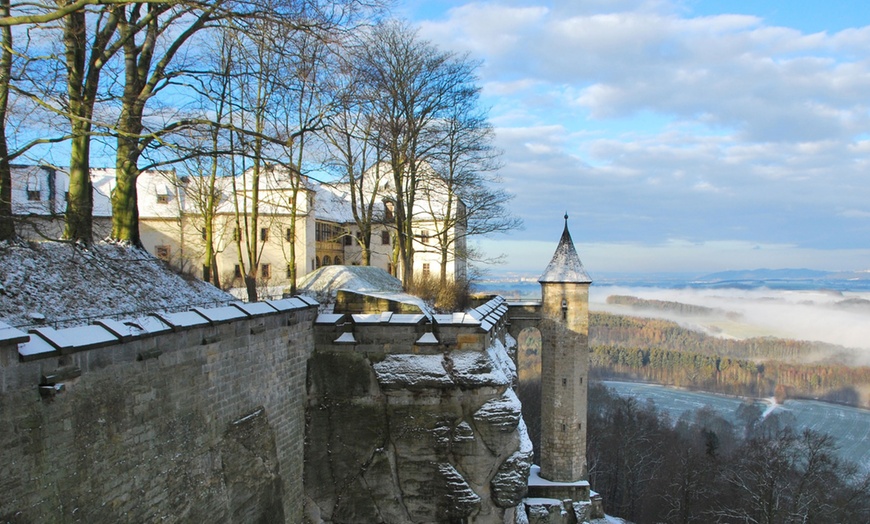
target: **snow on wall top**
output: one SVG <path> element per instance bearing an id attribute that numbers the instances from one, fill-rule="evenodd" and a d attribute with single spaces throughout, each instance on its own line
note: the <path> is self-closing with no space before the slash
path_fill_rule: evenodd
<path id="1" fill-rule="evenodd" d="M 577 253 L 567 225 L 567 214 L 565 218 L 566 223 L 562 236 L 551 261 L 543 274 L 538 281 L 541 283 L 591 283 L 592 281 L 588 274 L 587 274 Z"/>

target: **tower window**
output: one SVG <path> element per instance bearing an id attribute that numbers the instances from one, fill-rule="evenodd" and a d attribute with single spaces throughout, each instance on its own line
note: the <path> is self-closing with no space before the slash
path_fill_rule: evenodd
<path id="1" fill-rule="evenodd" d="M 567 378 L 563 378 L 562 381 L 562 386 L 565 387 L 567 386 Z"/>
<path id="2" fill-rule="evenodd" d="M 566 425 L 564 424 L 562 424 L 561 427 L 562 432 L 566 432 Z"/>
<path id="3" fill-rule="evenodd" d="M 260 231 L 260 240 L 264 242 L 269 240 L 268 239 L 269 233 L 269 229 L 267 228 L 261 228 Z"/>

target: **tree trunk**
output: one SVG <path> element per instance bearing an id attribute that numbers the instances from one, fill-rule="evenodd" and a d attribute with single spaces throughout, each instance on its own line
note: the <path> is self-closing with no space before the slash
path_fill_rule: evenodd
<path id="1" fill-rule="evenodd" d="M 117 142 L 116 165 L 116 186 L 112 194 L 112 229 L 111 238 L 116 241 L 128 243 L 137 247 L 142 247 L 139 229 L 139 220 L 137 186 L 137 180 L 139 173 L 138 165 L 139 153 L 137 139 L 119 135 Z M 121 124 L 122 131 L 138 133 L 138 130 L 132 130 L 124 129 L 132 126 Z"/>
<path id="2" fill-rule="evenodd" d="M 66 225 L 63 238 L 88 244 L 92 243 L 93 231 L 92 213 L 93 207 L 93 193 L 91 180 L 89 174 L 89 165 L 90 125 L 82 123 L 73 123 L 74 135 L 71 141 L 71 148 L 69 174 L 69 191 L 66 215 Z"/>
<path id="3" fill-rule="evenodd" d="M 0 241 L 12 239 L 15 235 L 14 221 L 12 211 L 11 172 L 6 135 L 6 120 L 8 105 L 9 84 L 11 80 L 12 48 L 12 35 L 11 28 L 7 26 L 0 29 L 0 43 L 3 47 L 0 51 Z M 10 0 L 0 0 L 0 16 L 9 16 L 9 8 Z"/>

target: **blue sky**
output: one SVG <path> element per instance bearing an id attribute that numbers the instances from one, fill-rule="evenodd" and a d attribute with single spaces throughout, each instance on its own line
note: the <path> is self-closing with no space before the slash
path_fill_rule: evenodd
<path id="1" fill-rule="evenodd" d="M 419 25 L 421 36 L 443 47 L 481 60 L 480 81 L 505 164 L 501 174 L 507 189 L 516 195 L 514 210 L 524 220 L 526 229 L 483 242 L 486 251 L 508 254 L 510 262 L 496 270 L 539 272 L 549 260 L 561 232 L 563 213 L 568 210 L 573 237 L 589 273 L 634 272 L 705 272 L 736 268 L 799 267 L 833 270 L 870 270 L 870 9 L 867 2 L 708 0 L 599 0 L 554 2 L 510 1 L 479 2 L 406 0 L 395 11 Z"/>

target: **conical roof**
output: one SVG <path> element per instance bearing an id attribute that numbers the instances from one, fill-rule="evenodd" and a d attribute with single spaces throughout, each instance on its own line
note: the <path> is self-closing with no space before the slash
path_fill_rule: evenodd
<path id="1" fill-rule="evenodd" d="M 564 231 L 552 259 L 543 274 L 538 281 L 541 283 L 591 283 L 592 281 L 588 274 L 587 274 L 577 253 L 568 228 L 567 221 L 568 217 L 566 213 Z"/>

